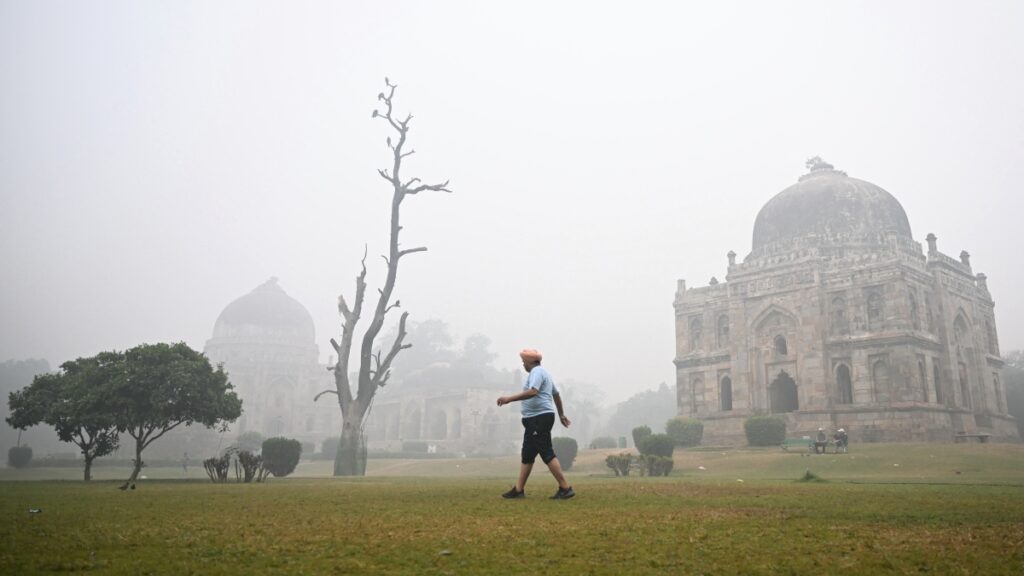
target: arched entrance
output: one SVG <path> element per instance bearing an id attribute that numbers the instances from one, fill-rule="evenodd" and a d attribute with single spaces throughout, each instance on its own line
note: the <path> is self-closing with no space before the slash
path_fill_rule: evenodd
<path id="1" fill-rule="evenodd" d="M 792 412 L 798 410 L 798 397 L 796 383 L 785 371 L 780 371 L 769 387 L 769 393 L 770 409 L 772 413 L 783 413 Z"/>

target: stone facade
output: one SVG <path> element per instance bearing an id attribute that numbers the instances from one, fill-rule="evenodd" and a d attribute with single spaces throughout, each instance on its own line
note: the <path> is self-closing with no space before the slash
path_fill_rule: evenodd
<path id="1" fill-rule="evenodd" d="M 907 216 L 897 200 L 878 186 L 851 177 L 816 158 L 808 164 L 812 171 L 764 205 L 755 222 L 752 252 L 739 264 L 731 251 L 725 283 L 713 278 L 708 286 L 688 289 L 682 279 L 675 297 L 677 390 L 679 415 L 704 420 L 706 443 L 744 443 L 743 420 L 756 413 L 784 414 L 790 436 L 845 428 L 853 441 L 951 441 L 957 433 L 986 433 L 999 440 L 1019 440 L 1015 420 L 1008 414 L 992 299 L 984 274 L 974 274 L 966 251 L 957 260 L 938 251 L 936 237 L 929 233 L 927 254 L 912 237 Z"/>

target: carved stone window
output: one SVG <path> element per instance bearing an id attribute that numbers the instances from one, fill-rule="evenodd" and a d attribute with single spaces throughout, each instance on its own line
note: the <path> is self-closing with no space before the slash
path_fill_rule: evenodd
<path id="1" fill-rule="evenodd" d="M 846 305 L 846 301 L 844 297 L 840 296 L 835 296 L 831 302 L 831 318 L 830 329 L 832 334 L 839 335 L 845 335 L 849 333 L 849 326 L 847 318 Z"/>
<path id="2" fill-rule="evenodd" d="M 730 333 L 729 317 L 725 314 L 721 314 L 718 318 L 717 323 L 717 345 L 719 348 L 728 346 Z"/>
<path id="3" fill-rule="evenodd" d="M 774 349 L 776 356 L 788 356 L 788 347 L 786 339 L 783 335 L 776 335 L 773 342 Z"/>
<path id="4" fill-rule="evenodd" d="M 720 409 L 723 411 L 732 411 L 732 384 L 730 376 L 724 376 L 721 380 L 719 389 Z"/>
<path id="5" fill-rule="evenodd" d="M 888 363 L 884 360 L 877 360 L 872 367 L 872 377 L 874 388 L 875 400 L 879 402 L 884 402 L 889 400 L 890 382 L 890 373 Z"/>
<path id="6" fill-rule="evenodd" d="M 877 292 L 870 292 L 867 298 L 867 307 L 868 329 L 872 331 L 881 330 L 884 326 L 884 303 L 882 295 Z"/>
<path id="7" fill-rule="evenodd" d="M 845 364 L 840 364 L 836 370 L 836 374 L 838 397 L 839 403 L 844 404 L 853 404 L 853 398 L 852 381 L 849 367 Z"/>
<path id="8" fill-rule="evenodd" d="M 943 404 L 943 396 L 942 392 L 940 374 L 941 374 L 937 359 L 933 358 L 933 382 L 935 390 L 935 402 L 939 404 Z"/>
<path id="9" fill-rule="evenodd" d="M 969 387 L 969 378 L 966 364 L 961 361 L 958 365 L 959 380 L 961 395 L 961 406 L 970 409 L 972 405 L 971 397 Z"/>
<path id="10" fill-rule="evenodd" d="M 690 351 L 697 351 L 702 349 L 703 323 L 701 316 L 692 316 L 689 320 Z"/>
<path id="11" fill-rule="evenodd" d="M 967 322 L 962 315 L 958 315 L 954 323 L 954 341 L 960 346 L 967 347 L 969 339 Z"/>

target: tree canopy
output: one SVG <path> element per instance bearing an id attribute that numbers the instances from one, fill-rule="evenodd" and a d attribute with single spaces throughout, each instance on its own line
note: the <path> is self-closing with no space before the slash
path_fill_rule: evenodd
<path id="1" fill-rule="evenodd" d="M 114 415 L 110 408 L 110 400 L 114 390 L 113 384 L 120 376 L 122 355 L 114 352 L 107 352 L 91 357 L 62 363 L 60 373 L 37 375 L 31 385 L 9 394 L 10 417 L 6 421 L 13 427 L 22 429 L 42 423 L 53 426 L 60 441 L 73 443 L 80 449 L 85 461 L 84 480 L 91 480 L 91 466 L 94 459 L 112 452 L 118 445 L 118 436 Z"/>
<path id="2" fill-rule="evenodd" d="M 169 431 L 181 425 L 189 426 L 196 423 L 209 427 L 234 421 L 240 416 L 242 404 L 222 367 L 213 368 L 205 356 L 182 343 L 170 344 L 142 344 L 125 352 L 123 377 L 119 381 L 118 392 L 111 397 L 118 430 L 129 434 L 135 441 L 135 467 L 128 482 L 134 482 L 142 466 L 141 452 L 154 441 Z"/>

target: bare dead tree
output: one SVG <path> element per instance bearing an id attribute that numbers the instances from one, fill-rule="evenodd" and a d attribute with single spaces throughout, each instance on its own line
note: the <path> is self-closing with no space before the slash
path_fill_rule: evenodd
<path id="1" fill-rule="evenodd" d="M 404 257 L 414 253 L 427 251 L 427 247 L 400 248 L 400 207 L 406 197 L 424 192 L 451 192 L 446 181 L 440 184 L 426 184 L 416 177 L 403 181 L 401 173 L 403 160 L 416 152 L 412 149 L 405 150 L 412 114 L 400 119 L 393 114 L 393 99 L 397 86 L 385 78 L 386 89 L 377 96 L 384 110 L 374 109 L 372 118 L 382 118 L 394 132 L 395 139 L 388 135 L 386 142 L 393 156 L 391 169 L 378 169 L 380 176 L 390 184 L 393 190 L 391 212 L 389 253 L 383 257 L 388 270 L 383 287 L 379 289 L 373 316 L 362 338 L 359 354 L 359 366 L 355 394 L 350 383 L 349 360 L 357 323 L 361 317 L 366 291 L 366 250 L 361 261 L 361 272 L 356 278 L 355 297 L 351 307 L 343 295 L 339 296 L 338 309 L 343 320 L 340 344 L 333 337 L 330 341 L 338 357 L 334 367 L 335 387 L 316 394 L 315 401 L 325 394 L 335 394 L 342 414 L 342 431 L 334 464 L 334 476 L 361 475 L 365 474 L 365 459 L 363 429 L 370 405 L 378 389 L 386 385 L 390 376 L 391 364 L 400 351 L 412 345 L 404 342 L 408 312 L 403 312 L 400 316 L 397 335 L 385 354 L 383 348 L 374 352 L 373 346 L 388 313 L 400 307 L 400 302 L 392 299 L 400 261 Z"/>

